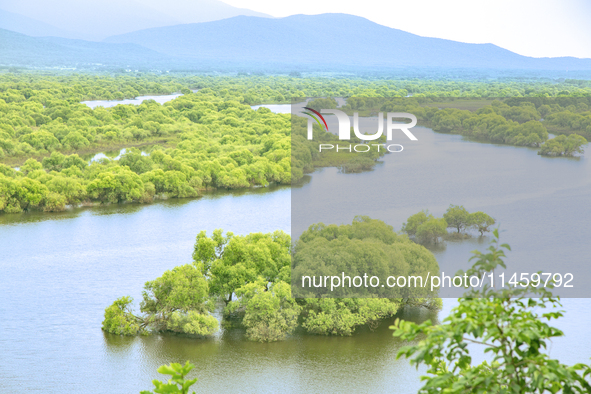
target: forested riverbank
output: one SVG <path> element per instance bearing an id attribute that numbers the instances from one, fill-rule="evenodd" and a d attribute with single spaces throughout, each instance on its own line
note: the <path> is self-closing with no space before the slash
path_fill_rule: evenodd
<path id="1" fill-rule="evenodd" d="M 313 143 L 305 139 L 305 119 L 291 119 L 289 115 L 273 113 L 266 108 L 250 109 L 252 104 L 286 102 L 292 97 L 352 97 L 343 110 L 365 112 L 402 110 L 414 113 L 436 131 L 457 133 L 486 141 L 540 147 L 540 154 L 559 156 L 582 154 L 591 125 L 589 106 L 590 87 L 587 81 L 503 82 L 498 83 L 388 80 L 379 79 L 266 76 L 116 76 L 69 75 L 51 76 L 32 74 L 0 74 L 0 158 L 1 212 L 10 213 L 33 210 L 62 211 L 67 205 L 129 202 L 149 202 L 156 198 L 197 197 L 209 189 L 236 189 L 296 182 L 316 167 L 337 166 L 345 173 L 370 170 L 384 153 L 374 152 L 335 155 L 331 152 L 319 154 Z M 140 105 L 89 108 L 80 101 L 91 99 L 117 99 L 145 94 L 164 94 L 179 91 L 185 94 L 162 105 L 149 99 Z M 100 160 L 88 164 L 79 156 L 111 149 L 130 148 L 141 147 L 149 156 L 131 148 L 118 160 Z M 454 96 L 468 98 L 504 96 L 513 98 L 466 110 L 466 98 L 454 107 Z M 369 97 L 391 97 L 382 108 L 375 109 Z M 324 131 L 318 138 L 328 143 L 337 137 Z M 567 134 L 548 141 L 548 131 Z"/>

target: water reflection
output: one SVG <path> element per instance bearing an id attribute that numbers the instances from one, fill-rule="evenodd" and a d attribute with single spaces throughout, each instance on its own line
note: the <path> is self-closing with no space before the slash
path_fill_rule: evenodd
<path id="1" fill-rule="evenodd" d="M 90 164 L 93 162 L 98 162 L 103 159 L 114 160 L 119 160 L 127 151 L 127 147 L 119 150 L 106 151 L 97 153 L 93 153 L 82 155 L 81 158 L 86 161 Z M 141 156 L 149 156 L 149 153 L 144 151 L 140 151 Z"/>
<path id="2" fill-rule="evenodd" d="M 111 204 L 94 204 L 90 206 L 68 207 L 64 212 L 48 212 L 32 211 L 13 214 L 0 214 L 0 226 L 5 225 L 18 225 L 26 223 L 34 223 L 48 221 L 74 219 L 80 216 L 85 215 L 103 216 L 108 215 L 127 215 L 135 213 L 145 208 L 154 207 L 175 209 L 202 199 L 205 200 L 227 197 L 254 196 L 276 191 L 289 191 L 290 185 L 283 185 L 271 184 L 266 187 L 257 187 L 235 190 L 231 192 L 223 189 L 206 191 L 199 197 L 195 198 L 173 198 L 160 200 L 156 200 L 150 204 L 131 203 Z"/>
<path id="3" fill-rule="evenodd" d="M 149 376 L 160 365 L 176 360 L 190 360 L 196 364 L 194 376 L 199 378 L 198 392 L 286 392 L 290 393 L 309 392 L 365 392 L 369 386 L 373 392 L 385 392 L 395 388 L 400 392 L 416 391 L 417 381 L 411 377 L 416 374 L 406 360 L 396 360 L 396 354 L 399 348 L 406 344 L 392 337 L 389 327 L 395 319 L 384 321 L 373 331 L 366 328 L 360 329 L 352 337 L 330 337 L 310 335 L 295 335 L 282 342 L 270 343 L 257 343 L 244 340 L 244 330 L 234 329 L 226 331 L 221 339 L 197 340 L 181 336 L 154 336 L 135 338 L 132 342 L 125 341 L 123 346 L 117 337 L 104 335 L 105 346 L 108 350 L 110 364 L 129 363 L 130 353 L 121 350 L 133 346 L 133 352 L 140 351 L 145 358 L 144 365 Z M 436 315 L 426 309 L 404 309 L 397 317 L 420 323 L 428 318 L 436 319 Z M 231 378 L 227 377 L 230 370 Z"/>
<path id="4" fill-rule="evenodd" d="M 182 93 L 174 93 L 176 94 L 164 95 L 153 95 L 139 96 L 133 99 L 113 100 L 97 100 L 83 101 L 80 103 L 84 104 L 93 109 L 100 106 L 105 108 L 112 107 L 120 104 L 122 105 L 126 105 L 130 104 L 135 105 L 139 105 L 143 102 L 147 100 L 153 100 L 161 104 L 172 100 L 183 95 Z M 193 90 L 194 93 L 198 90 Z"/>
<path id="5" fill-rule="evenodd" d="M 308 175 L 304 175 L 301 179 L 291 185 L 293 189 L 294 188 L 300 188 L 308 184 L 312 181 L 312 176 Z"/>

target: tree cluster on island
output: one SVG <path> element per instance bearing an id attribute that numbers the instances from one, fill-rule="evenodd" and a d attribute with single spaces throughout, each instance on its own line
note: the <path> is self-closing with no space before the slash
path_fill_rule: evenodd
<path id="1" fill-rule="evenodd" d="M 495 219 L 481 211 L 470 213 L 462 206 L 455 205 L 451 204 L 446 211 L 442 218 L 435 218 L 427 209 L 420 212 L 409 217 L 400 230 L 422 243 L 438 243 L 440 239 L 448 237 L 455 238 L 459 236 L 466 236 L 466 231 L 473 229 L 479 232 L 481 236 L 490 231 L 491 227 L 496 223 Z M 455 234 L 448 234 L 447 227 L 456 230 Z"/>
<path id="2" fill-rule="evenodd" d="M 378 220 L 359 217 L 351 225 L 333 226 L 315 225 L 301 235 L 292 257 L 291 236 L 281 231 L 267 234 L 255 233 L 241 236 L 216 230 L 211 237 L 204 232 L 197 235 L 192 262 L 165 272 L 160 278 L 146 282 L 140 305 L 141 316 L 132 311 L 132 297 L 122 297 L 106 308 L 102 327 L 104 331 L 119 335 L 145 335 L 155 332 L 168 332 L 202 336 L 213 335 L 219 328 L 218 320 L 210 313 L 217 308 L 222 309 L 224 327 L 245 327 L 247 339 L 264 342 L 282 340 L 299 327 L 310 334 L 329 335 L 351 335 L 357 327 L 366 325 L 375 326 L 383 319 L 394 316 L 404 305 L 419 305 L 438 310 L 442 301 L 427 289 L 404 288 L 396 290 L 399 297 L 381 298 L 376 295 L 366 294 L 356 297 L 347 297 L 340 293 L 330 297 L 317 297 L 311 294 L 297 299 L 292 293 L 292 275 L 296 278 L 331 265 L 323 258 L 338 249 L 343 250 L 336 269 L 343 270 L 358 263 L 360 255 L 372 253 L 377 257 L 370 262 L 391 274 L 427 276 L 428 272 L 438 272 L 438 265 L 433 255 L 425 248 L 394 232 L 393 228 Z M 357 275 L 368 267 L 358 264 L 357 268 L 348 268 L 347 274 Z"/>
<path id="3" fill-rule="evenodd" d="M 421 394 L 439 394 L 443 392 L 452 394 L 473 393 L 515 394 L 556 393 L 591 393 L 591 368 L 588 364 L 580 363 L 570 366 L 550 357 L 548 350 L 551 341 L 564 335 L 562 331 L 550 325 L 551 320 L 563 317 L 560 300 L 547 289 L 523 282 L 516 286 L 499 290 L 486 285 L 481 289 L 471 289 L 438 325 L 429 320 L 419 323 L 396 319 L 392 327 L 393 335 L 406 343 L 398 352 L 397 358 L 405 357 L 416 367 L 427 366 L 422 378 L 423 386 L 417 391 Z M 510 249 L 509 245 L 499 243 L 498 231 L 494 230 L 491 245 L 486 252 L 474 252 L 473 265 L 465 274 L 480 277 L 488 276 L 492 272 L 506 268 L 505 251 Z M 195 366 L 187 361 L 185 365 L 173 363 L 159 367 L 158 372 L 172 376 L 167 383 L 154 379 L 155 392 L 186 394 L 197 379 L 188 379 L 187 375 Z M 474 363 L 472 352 L 482 350 L 493 359 L 479 364 Z M 141 394 L 151 394 L 149 390 Z"/>

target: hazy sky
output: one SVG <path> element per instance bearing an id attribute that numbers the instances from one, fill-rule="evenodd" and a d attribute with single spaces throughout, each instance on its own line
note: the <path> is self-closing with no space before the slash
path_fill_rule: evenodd
<path id="1" fill-rule="evenodd" d="M 538 57 L 553 56 L 570 56 L 591 58 L 591 0 L 393 0 L 365 0 L 361 1 L 307 0 L 290 1 L 272 0 L 221 0 L 228 4 L 265 13 L 278 17 L 296 14 L 345 13 L 361 16 L 380 24 L 424 36 L 443 38 L 472 43 L 492 43 L 523 55 Z"/>

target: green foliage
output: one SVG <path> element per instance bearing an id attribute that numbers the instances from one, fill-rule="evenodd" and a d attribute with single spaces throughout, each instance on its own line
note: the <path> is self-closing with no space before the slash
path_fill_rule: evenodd
<path id="1" fill-rule="evenodd" d="M 21 210 L 26 211 L 41 205 L 48 193 L 47 187 L 35 179 L 24 178 L 17 181 L 17 192 L 16 196 L 18 200 Z"/>
<path id="2" fill-rule="evenodd" d="M 28 144 L 35 149 L 39 150 L 43 150 L 52 151 L 61 148 L 61 145 L 58 139 L 51 133 L 47 131 L 40 130 L 23 135 L 20 140 Z"/>
<path id="3" fill-rule="evenodd" d="M 463 229 L 467 228 L 470 224 L 470 215 L 468 211 L 462 206 L 458 206 L 452 204 L 447 210 L 444 214 L 443 217 L 447 223 L 448 227 L 457 229 L 458 234 Z"/>
<path id="4" fill-rule="evenodd" d="M 289 117 L 264 110 L 254 111 L 247 105 L 237 91 L 202 89 L 198 94 L 189 93 L 163 105 L 150 100 L 138 105 L 120 105 L 110 108 L 99 107 L 92 109 L 78 102 L 81 89 L 89 99 L 98 94 L 107 99 L 171 89 L 176 92 L 182 87 L 177 83 L 158 84 L 146 78 L 121 81 L 112 78 L 86 77 L 81 81 L 74 76 L 56 80 L 51 78 L 22 81 L 19 86 L 31 92 L 26 96 L 3 104 L 0 113 L 0 154 L 12 163 L 20 164 L 21 158 L 42 157 L 43 168 L 50 177 L 44 183 L 57 175 L 54 171 L 82 181 L 84 199 L 76 202 L 66 196 L 67 203 L 97 202 L 150 202 L 153 198 L 180 197 L 196 197 L 203 189 L 222 188 L 230 189 L 264 186 L 274 183 L 288 184 L 291 180 Z M 76 155 L 65 155 L 75 150 L 81 152 L 100 152 L 106 147 L 127 147 L 139 142 L 150 154 L 142 153 L 134 148 L 128 149 L 120 160 L 106 160 L 90 165 Z M 4 83 L 0 75 L 0 98 L 6 89 L 18 96 L 19 90 L 11 89 L 12 81 Z M 23 176 L 34 169 L 26 165 L 21 165 Z M 125 172 L 126 166 L 131 172 L 142 176 L 141 180 Z M 201 85 L 205 81 L 196 77 L 191 84 Z M 153 147 L 157 143 L 163 143 L 166 147 Z M 31 208 L 45 209 L 43 205 L 36 206 Z M 47 198 L 48 203 L 56 198 Z"/>
<path id="5" fill-rule="evenodd" d="M 495 100 L 490 106 L 485 106 L 475 111 L 447 108 L 425 114 L 435 131 L 450 132 L 474 137 L 488 141 L 516 145 L 537 146 L 548 138 L 548 133 L 543 124 L 539 122 L 541 117 L 534 106 L 529 103 L 513 106 Z"/>
<path id="6" fill-rule="evenodd" d="M 36 160 L 32 158 L 28 159 L 27 159 L 25 163 L 21 166 L 20 171 L 25 175 L 36 170 L 39 170 L 43 168 L 42 164 L 40 163 Z"/>
<path id="7" fill-rule="evenodd" d="M 302 326 L 310 333 L 322 335 L 328 335 L 351 336 L 356 327 L 363 325 L 369 325 L 374 328 L 380 320 L 393 316 L 397 313 L 402 303 L 401 299 L 373 298 L 307 298 L 302 301 L 304 310 Z"/>
<path id="8" fill-rule="evenodd" d="M 186 377 L 195 366 L 188 361 L 183 365 L 176 363 L 172 363 L 169 365 L 160 366 L 157 371 L 162 374 L 172 376 L 167 383 L 156 380 L 151 381 L 155 386 L 154 391 L 141 391 L 140 394 L 189 394 L 190 387 L 196 383 L 198 379 L 186 379 Z"/>
<path id="9" fill-rule="evenodd" d="M 282 340 L 300 327 L 313 334 L 330 335 L 351 335 L 358 326 L 368 325 L 373 329 L 381 320 L 395 315 L 402 305 L 421 306 L 439 310 L 442 302 L 426 289 L 409 288 L 403 291 L 406 298 L 379 298 L 370 294 L 365 298 L 313 298 L 297 299 L 292 296 L 291 275 L 291 236 L 281 231 L 266 234 L 256 233 L 239 236 L 216 229 L 210 237 L 203 231 L 197 235 L 193 256 L 193 264 L 176 267 L 155 280 L 146 282 L 140 307 L 143 316 L 133 316 L 130 307 L 131 300 L 127 297 L 118 300 L 105 311 L 106 321 L 115 321 L 109 326 L 119 327 L 127 322 L 136 324 L 137 333 L 162 332 L 173 332 L 201 336 L 211 336 L 218 328 L 218 321 L 208 312 L 212 311 L 216 300 L 224 300 L 223 317 L 228 324 L 245 327 L 247 338 L 254 341 L 267 342 Z M 395 233 L 392 228 L 381 221 L 358 216 L 352 225 L 340 226 L 314 225 L 301 236 L 293 261 L 300 261 L 300 254 L 323 257 L 323 241 L 351 242 L 359 247 L 350 249 L 352 261 L 376 246 L 383 249 L 378 251 L 377 256 L 391 255 L 384 260 L 405 275 L 426 276 L 427 272 L 438 272 L 437 262 L 428 250 Z M 373 264 L 373 256 L 367 256 L 366 263 Z M 295 271 L 301 268 L 295 263 Z M 129 329 L 129 336 L 135 332 Z"/>
<path id="10" fill-rule="evenodd" d="M 317 98 L 312 100 L 307 103 L 307 107 L 309 107 L 319 111 L 322 109 L 336 109 L 337 107 L 337 103 L 335 99 L 330 97 L 328 98 Z"/>
<path id="11" fill-rule="evenodd" d="M 302 309 L 291 296 L 291 289 L 290 284 L 280 281 L 273 283 L 268 290 L 262 278 L 256 282 L 247 284 L 236 291 L 236 295 L 241 299 L 232 303 L 235 305 L 228 305 L 228 310 L 245 309 L 242 323 L 246 329 L 246 335 L 248 339 L 261 342 L 269 342 L 283 339 L 294 331 L 298 325 L 298 318 Z"/>
<path id="12" fill-rule="evenodd" d="M 15 213 L 22 212 L 19 199 L 20 191 L 19 182 L 0 173 L 0 209 L 4 212 L 11 213 Z"/>
<path id="13" fill-rule="evenodd" d="M 538 154 L 546 156 L 572 156 L 576 153 L 582 154 L 584 152 L 583 145 L 587 145 L 587 140 L 581 136 L 576 134 L 572 134 L 567 136 L 561 135 L 547 141 L 541 145 L 541 148 Z"/>
<path id="14" fill-rule="evenodd" d="M 89 196 L 102 202 L 118 203 L 128 201 L 128 202 L 140 199 L 144 193 L 144 185 L 140 177 L 135 173 L 131 171 L 126 167 L 115 167 L 110 171 L 101 173 L 92 181 L 87 185 L 87 192 Z"/>
<path id="15" fill-rule="evenodd" d="M 457 229 L 457 235 L 462 230 L 466 230 L 471 227 L 480 232 L 481 236 L 490 231 L 490 226 L 495 225 L 495 219 L 481 211 L 473 213 L 469 213 L 463 206 L 457 206 L 451 205 L 442 218 L 436 218 L 426 210 L 420 212 L 409 217 L 402 227 L 402 232 L 406 233 L 420 243 L 437 243 L 442 238 L 449 236 L 446 228 L 451 227 Z"/>
<path id="16" fill-rule="evenodd" d="M 146 282 L 143 293 L 143 299 L 141 303 L 141 311 L 146 314 L 145 320 L 153 330 L 158 331 L 168 330 L 201 335 L 209 335 L 217 329 L 217 322 L 212 316 L 200 317 L 195 314 L 202 314 L 207 315 L 209 309 L 208 284 L 201 270 L 193 265 L 188 264 L 167 271 L 158 279 Z"/>
<path id="17" fill-rule="evenodd" d="M 87 196 L 87 191 L 83 180 L 74 177 L 56 176 L 49 180 L 46 184 L 50 192 L 56 193 L 57 194 L 64 198 L 66 204 L 77 204 L 85 200 Z"/>
<path id="18" fill-rule="evenodd" d="M 411 236 L 415 236 L 419 227 L 424 223 L 434 218 L 435 217 L 426 210 L 420 212 L 409 217 L 406 222 L 402 225 L 401 231 Z"/>
<path id="19" fill-rule="evenodd" d="M 486 232 L 490 232 L 490 227 L 496 223 L 495 219 L 484 213 L 484 212 L 479 211 L 470 214 L 468 219 L 469 225 L 479 231 L 481 236 Z"/>
<path id="20" fill-rule="evenodd" d="M 550 97 L 549 92 L 547 97 L 514 97 L 487 102 L 479 101 L 483 104 L 478 105 L 478 99 L 466 100 L 458 100 L 441 95 L 437 98 L 429 91 L 428 95 L 435 98 L 419 98 L 418 96 L 402 101 L 398 99 L 390 99 L 380 110 L 397 110 L 415 113 L 424 124 L 432 127 L 435 131 L 465 135 L 478 140 L 522 146 L 538 147 L 548 140 L 548 132 L 559 134 L 570 134 L 575 133 L 591 139 L 591 115 L 588 97 Z M 487 97 L 507 97 L 509 92 L 506 91 L 499 95 L 491 95 Z M 473 97 L 480 96 L 476 93 Z"/>
<path id="21" fill-rule="evenodd" d="M 244 236 L 238 236 L 228 232 L 224 238 L 221 230 L 215 230 L 211 239 L 203 231 L 198 234 L 193 255 L 195 266 L 202 268 L 204 273 L 209 279 L 209 288 L 212 295 L 220 297 L 228 304 L 237 290 L 246 284 L 256 282 L 259 277 L 263 278 L 267 283 L 283 278 L 290 265 L 291 237 L 282 231 L 266 234 L 254 233 Z"/>
<path id="22" fill-rule="evenodd" d="M 62 141 L 64 147 L 71 149 L 80 149 L 89 146 L 90 144 L 89 140 L 83 136 L 80 132 L 76 131 L 70 131 L 67 136 L 66 135 Z"/>
<path id="23" fill-rule="evenodd" d="M 141 320 L 134 316 L 131 308 L 132 298 L 128 296 L 124 296 L 114 301 L 112 305 L 106 308 L 102 325 L 102 329 L 107 332 L 118 335 L 136 335 L 142 332 Z"/>
<path id="24" fill-rule="evenodd" d="M 139 150 L 135 149 L 129 149 L 126 153 L 122 155 L 119 161 L 119 165 L 129 167 L 131 171 L 132 171 L 138 174 L 142 174 L 146 172 L 151 171 L 153 167 L 153 161 L 149 156 L 145 156 L 141 154 Z"/>
<path id="25" fill-rule="evenodd" d="M 306 119 L 287 115 L 274 113 L 264 107 L 254 111 L 248 106 L 260 103 L 286 102 L 288 97 L 326 97 L 310 101 L 309 105 L 321 108 L 336 108 L 336 101 L 330 97 L 348 97 L 348 103 L 341 109 L 369 114 L 379 111 L 412 112 L 425 124 L 439 131 L 458 133 L 480 140 L 517 145 L 541 147 L 540 154 L 566 156 L 582 153 L 582 147 L 586 142 L 575 136 L 548 140 L 548 131 L 557 134 L 575 134 L 591 139 L 591 88 L 587 82 L 572 80 L 557 83 L 531 82 L 409 81 L 366 78 L 318 77 L 297 78 L 284 76 L 239 76 L 171 75 L 162 76 L 42 75 L 32 74 L 0 74 L 0 161 L 22 169 L 16 176 L 4 174 L 9 177 L 28 176 L 29 170 L 23 163 L 32 158 L 42 161 L 47 177 L 34 176 L 44 185 L 58 174 L 78 180 L 83 189 L 92 184 L 91 189 L 79 193 L 83 200 L 66 197 L 66 204 L 97 202 L 150 202 L 154 198 L 198 196 L 202 190 L 215 188 L 232 189 L 296 182 L 317 166 L 337 166 L 345 173 L 371 170 L 384 152 L 373 148 L 368 153 L 318 152 L 318 147 L 306 138 Z M 79 101 L 83 99 L 119 99 L 141 95 L 177 92 L 182 89 L 186 94 L 162 105 L 149 99 L 138 106 L 130 105 L 90 109 Z M 122 193 L 106 185 L 115 167 L 128 167 L 130 171 L 142 176 L 143 193 L 135 177 L 125 178 L 135 184 Z M 119 160 L 108 160 L 90 165 L 73 152 L 85 153 L 127 148 L 128 152 Z M 28 204 L 26 209 L 51 210 L 60 209 L 62 197 L 44 196 L 38 205 Z M 315 126 L 315 139 L 329 143 L 338 142 L 338 137 Z M 479 105 L 472 97 L 508 97 Z M 26 208 L 6 203 L 2 212 L 19 212 Z M 141 146 L 145 153 L 134 150 L 130 146 Z M 200 90 L 191 94 L 189 87 Z"/>
<path id="26" fill-rule="evenodd" d="M 165 272 L 160 278 L 145 283 L 143 294 L 143 299 L 140 305 L 143 316 L 134 315 L 130 306 L 132 301 L 131 297 L 121 297 L 105 310 L 105 319 L 103 323 L 103 329 L 108 332 L 123 335 L 135 335 L 166 331 L 201 336 L 209 336 L 217 331 L 219 324 L 216 318 L 209 314 L 212 307 L 209 297 L 207 281 L 200 269 L 192 265 L 184 265 Z"/>
<path id="27" fill-rule="evenodd" d="M 433 255 L 426 248 L 411 241 L 405 236 L 401 236 L 394 232 L 392 227 L 379 220 L 359 216 L 349 225 L 332 225 L 326 226 L 322 223 L 313 225 L 301 235 L 295 246 L 292 266 L 293 288 L 298 298 L 319 297 L 323 295 L 342 298 L 362 296 L 374 296 L 394 298 L 425 297 L 433 295 L 428 288 L 407 284 L 401 287 L 339 286 L 332 288 L 312 286 L 310 277 L 338 276 L 342 277 L 343 273 L 349 277 L 360 276 L 384 278 L 391 276 L 413 276 L 426 280 L 427 274 L 439 272 L 438 264 Z"/>
<path id="28" fill-rule="evenodd" d="M 65 210 L 66 201 L 66 197 L 60 194 L 55 192 L 50 191 L 44 196 L 43 207 L 44 212 L 57 212 Z"/>
<path id="29" fill-rule="evenodd" d="M 434 219 L 436 218 L 431 218 L 419 226 L 416 231 L 416 235 L 417 239 L 421 242 L 432 242 L 437 243 L 441 237 L 447 234 L 447 230 L 448 224 L 444 218 Z"/>
<path id="30" fill-rule="evenodd" d="M 51 156 L 43 158 L 42 163 L 42 168 L 46 169 L 48 171 L 61 171 L 63 167 L 62 166 L 63 163 L 65 159 L 64 155 L 58 152 L 53 152 L 52 151 Z"/>
<path id="31" fill-rule="evenodd" d="M 168 320 L 166 327 L 169 331 L 190 334 L 200 336 L 207 336 L 211 335 L 217 331 L 219 325 L 217 319 L 212 315 L 200 313 L 194 310 L 190 310 L 189 312 L 185 313 L 174 311 Z"/>
<path id="32" fill-rule="evenodd" d="M 371 170 L 375 165 L 375 161 L 368 157 L 364 157 L 360 154 L 356 154 L 354 158 L 342 164 L 339 168 L 343 173 L 356 173 Z"/>
<path id="33" fill-rule="evenodd" d="M 546 322 L 562 317 L 563 313 L 559 311 L 540 312 L 547 307 L 560 308 L 560 300 L 542 288 L 538 289 L 531 284 L 522 283 L 520 287 L 497 290 L 486 285 L 481 289 L 467 291 L 466 295 L 440 325 L 433 325 L 430 320 L 420 324 L 396 320 L 394 327 L 394 336 L 410 341 L 421 340 L 414 345 L 406 346 L 399 351 L 398 356 L 410 358 L 411 364 L 418 366 L 423 364 L 428 367 L 427 375 L 422 378 L 425 383 L 419 393 L 559 393 L 589 393 L 591 388 L 588 380 L 591 376 L 591 367 L 583 364 L 567 366 L 551 358 L 545 353 L 549 341 L 564 334 Z M 498 245 L 498 231 L 494 230 L 494 242 L 486 253 L 474 252 L 474 265 L 466 274 L 481 277 L 506 266 L 503 260 L 505 256 L 504 249 L 509 249 L 508 245 Z M 490 354 L 493 359 L 491 364 L 486 362 L 473 366 L 469 343 L 483 347 L 485 354 Z M 539 298 L 528 298 L 533 295 Z"/>
<path id="34" fill-rule="evenodd" d="M 143 173 L 141 177 L 144 183 L 151 183 L 154 187 L 155 194 L 164 194 L 171 197 L 194 197 L 198 195 L 198 189 L 201 185 L 200 179 L 196 177 L 188 182 L 187 177 L 184 173 L 174 170 L 164 172 L 162 169 L 155 170 Z"/>
<path id="35" fill-rule="evenodd" d="M 371 144 L 369 152 L 343 152 L 337 153 L 333 151 L 328 151 L 318 152 L 318 142 L 326 143 L 335 146 L 338 144 L 341 150 L 346 150 L 353 149 L 353 145 L 341 141 L 338 136 L 326 131 L 315 124 L 314 127 L 314 141 L 307 140 L 307 120 L 301 117 L 292 117 L 291 122 L 291 178 L 292 182 L 296 182 L 303 177 L 304 173 L 312 172 L 315 167 L 337 166 L 342 173 L 356 173 L 370 170 L 375 166 L 378 159 L 385 155 L 386 149 L 380 149 Z M 350 142 L 357 144 L 363 142 L 354 136 Z"/>

